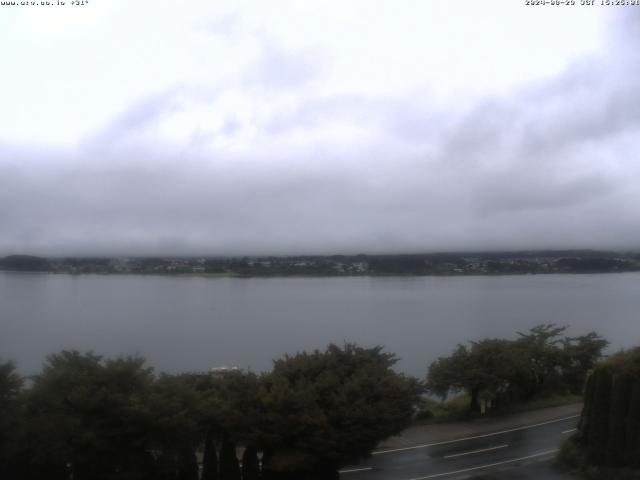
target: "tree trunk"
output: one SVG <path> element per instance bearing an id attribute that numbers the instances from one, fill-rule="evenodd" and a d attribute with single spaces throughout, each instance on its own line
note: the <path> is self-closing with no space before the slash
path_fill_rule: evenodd
<path id="1" fill-rule="evenodd" d="M 471 396 L 470 407 L 469 409 L 471 413 L 480 413 L 481 409 L 480 405 L 479 396 L 480 391 L 479 387 L 473 387 L 471 390 Z"/>
<path id="2" fill-rule="evenodd" d="M 242 480 L 259 480 L 260 476 L 259 465 L 257 454 L 257 449 L 254 447 L 246 447 L 243 455 L 242 466 Z"/>
<path id="3" fill-rule="evenodd" d="M 236 448 L 235 443 L 231 441 L 230 436 L 225 432 L 223 436 L 220 460 L 220 480 L 241 480 L 239 464 L 236 454 Z"/>
<path id="4" fill-rule="evenodd" d="M 264 450 L 263 453 L 262 463 L 261 470 L 261 480 L 273 480 L 276 478 L 274 473 L 271 467 L 271 459 L 273 455 L 273 451 L 269 450 Z"/>
<path id="5" fill-rule="evenodd" d="M 178 476 L 179 480 L 198 480 L 199 478 L 197 459 L 195 452 L 191 451 L 185 451 L 180 453 L 179 462 L 179 471 Z"/>
<path id="6" fill-rule="evenodd" d="M 218 480 L 218 462 L 215 441 L 213 433 L 209 428 L 205 440 L 203 460 L 202 480 Z"/>

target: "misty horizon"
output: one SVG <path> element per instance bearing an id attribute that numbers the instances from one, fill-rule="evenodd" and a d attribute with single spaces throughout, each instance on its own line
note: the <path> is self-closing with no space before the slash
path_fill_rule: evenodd
<path id="1" fill-rule="evenodd" d="M 339 257 L 343 256 L 352 257 L 363 256 L 367 257 L 402 256 L 464 256 L 487 255 L 499 255 L 512 256 L 516 255 L 551 254 L 558 255 L 564 253 L 568 255 L 576 255 L 581 253 L 602 254 L 634 254 L 640 252 L 640 248 L 544 248 L 534 249 L 484 249 L 413 251 L 376 251 L 330 252 L 270 253 L 243 252 L 228 254 L 203 253 L 179 254 L 172 253 L 142 254 L 135 254 L 129 253 L 104 255 L 99 253 L 59 255 L 43 255 L 36 252 L 23 251 L 0 255 L 0 259 L 4 257 L 22 256 L 52 259 L 87 258 L 112 259 L 123 258 L 183 258 L 187 259 L 202 258 L 220 259 L 231 258 L 265 258 L 269 257 L 278 258 L 319 257 Z"/>

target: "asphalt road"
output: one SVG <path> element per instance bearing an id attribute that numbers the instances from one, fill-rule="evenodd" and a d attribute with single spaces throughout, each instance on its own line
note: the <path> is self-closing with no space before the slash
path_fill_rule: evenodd
<path id="1" fill-rule="evenodd" d="M 574 478 L 555 472 L 548 462 L 540 462 L 553 458 L 562 442 L 574 431 L 579 418 L 578 415 L 502 431 L 447 441 L 375 452 L 372 457 L 360 464 L 343 469 L 340 476 L 341 480 L 427 480 L 431 479 L 452 480 L 459 478 L 496 479 L 518 478 L 555 479 Z"/>

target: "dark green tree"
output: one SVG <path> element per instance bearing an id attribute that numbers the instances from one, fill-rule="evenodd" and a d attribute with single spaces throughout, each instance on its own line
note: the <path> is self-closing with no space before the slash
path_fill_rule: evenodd
<path id="1" fill-rule="evenodd" d="M 246 447 L 259 444 L 262 438 L 262 434 L 259 424 L 261 416 L 261 407 L 259 395 L 260 378 L 251 372 L 234 371 L 219 375 L 199 375 L 193 377 L 194 387 L 202 400 L 201 414 L 201 422 L 208 434 L 208 439 L 205 445 L 205 458 L 215 462 L 214 456 L 207 456 L 208 451 L 214 452 L 216 442 L 221 444 L 221 448 L 219 465 L 220 469 L 220 479 L 225 475 L 235 475 L 235 467 L 223 466 L 223 449 L 227 452 L 230 444 L 239 444 Z M 209 469 L 204 465 L 207 475 L 213 472 L 214 468 Z M 232 456 L 228 455 L 226 459 L 235 463 Z"/>
<path id="2" fill-rule="evenodd" d="M 609 419 L 611 399 L 612 374 L 605 368 L 594 371 L 593 378 L 594 385 L 591 411 L 596 413 L 589 421 L 589 427 L 588 444 L 589 456 L 597 463 L 602 463 L 605 461 L 608 441 Z"/>
<path id="3" fill-rule="evenodd" d="M 178 375 L 161 374 L 152 387 L 146 402 L 145 407 L 154 420 L 150 427 L 150 433 L 152 444 L 152 450 L 161 458 L 157 469 L 160 477 L 170 479 L 192 477 L 195 470 L 197 474 L 197 464 L 194 456 L 197 449 L 202 445 L 206 438 L 206 430 L 203 426 L 204 411 L 206 406 L 201 394 L 195 387 L 193 375 L 184 374 Z"/>
<path id="4" fill-rule="evenodd" d="M 14 402 L 20 393 L 24 384 L 24 379 L 17 373 L 15 363 L 10 361 L 6 362 L 0 362 L 0 406 L 5 407 L 11 403 Z"/>
<path id="5" fill-rule="evenodd" d="M 585 404 L 577 434 L 571 441 L 584 451 L 590 464 L 618 467 L 640 467 L 639 455 L 640 451 L 640 347 L 635 349 L 615 355 L 603 364 L 597 366 L 589 377 L 585 394 Z"/>
<path id="6" fill-rule="evenodd" d="M 470 363 L 470 352 L 466 346 L 459 344 L 449 357 L 440 357 L 429 365 L 426 387 L 433 394 L 445 399 L 447 398 L 449 394 L 464 391 L 468 385 L 466 373 Z"/>
<path id="7" fill-rule="evenodd" d="M 604 349 L 608 346 L 609 342 L 593 331 L 585 335 L 576 337 L 567 337 L 562 340 L 562 358 L 561 362 L 562 376 L 563 383 L 574 393 L 578 393 L 582 392 L 587 375 L 596 365 L 602 358 Z"/>
<path id="8" fill-rule="evenodd" d="M 517 332 L 520 337 L 516 343 L 528 360 L 528 376 L 522 384 L 523 392 L 526 398 L 530 398 L 547 386 L 552 389 L 557 388 L 560 377 L 560 372 L 559 368 L 563 365 L 565 357 L 561 347 L 563 340 L 561 336 L 568 327 L 559 327 L 554 323 L 538 325 L 532 328 L 527 333 Z"/>
<path id="9" fill-rule="evenodd" d="M 22 404 L 22 399 L 24 380 L 17 372 L 14 362 L 0 362 L 0 478 L 7 479 L 16 479 L 26 475 L 26 466 L 23 458 L 26 441 L 24 433 L 24 420 Z"/>
<path id="10" fill-rule="evenodd" d="M 622 464 L 624 457 L 626 429 L 634 380 L 630 375 L 621 374 L 613 377 L 613 382 L 611 394 L 611 405 L 609 423 L 607 451 L 607 462 L 612 465 L 618 465 Z"/>
<path id="11" fill-rule="evenodd" d="M 137 478 L 143 479 L 152 473 L 153 461 L 150 451 L 151 442 L 149 436 L 151 418 L 145 410 L 146 396 L 153 381 L 151 369 L 145 366 L 142 358 L 130 357 L 104 361 L 92 353 L 83 354 L 73 351 L 64 351 L 49 357 L 41 374 L 36 377 L 28 398 L 31 432 L 34 447 L 31 452 L 30 464 L 54 471 L 70 470 L 76 480 L 89 480 Z"/>
<path id="12" fill-rule="evenodd" d="M 71 473 L 75 479 L 143 480 L 148 478 L 168 480 L 198 480 L 198 467 L 195 453 L 203 441 L 202 423 L 203 400 L 194 387 L 190 375 L 161 375 L 157 380 L 142 358 L 130 357 L 105 360 L 91 353 L 63 352 L 49 357 L 41 375 L 37 376 L 28 397 L 30 413 L 31 437 L 36 448 L 32 449 L 30 463 L 37 471 L 50 471 L 70 470 L 60 477 L 67 479 Z"/>
<path id="13" fill-rule="evenodd" d="M 481 411 L 481 400 L 490 405 L 500 398 L 509 398 L 523 377 L 525 368 L 523 353 L 511 341 L 496 339 L 487 339 L 471 343 L 470 349 L 460 344 L 450 357 L 441 357 L 430 365 L 427 380 L 427 388 L 433 393 L 445 398 L 449 393 L 464 391 L 470 395 L 470 412 L 477 413 Z"/>
<path id="14" fill-rule="evenodd" d="M 532 328 L 526 333 L 520 333 L 517 340 L 492 339 L 470 342 L 470 346 L 460 345 L 447 357 L 440 357 L 429 366 L 427 377 L 427 387 L 430 392 L 444 398 L 450 393 L 467 392 L 470 397 L 470 412 L 479 412 L 482 404 L 498 407 L 518 401 L 526 401 L 537 395 L 547 392 L 559 393 L 581 392 L 588 372 L 600 359 L 607 342 L 593 332 L 580 337 L 561 337 L 567 327 L 558 327 L 554 324 L 543 324 Z"/>
<path id="15" fill-rule="evenodd" d="M 623 463 L 632 467 L 640 468 L 640 382 L 636 376 L 630 396 L 629 403 L 629 409 L 626 422 Z"/>
<path id="16" fill-rule="evenodd" d="M 266 452 L 263 462 L 269 475 L 291 475 L 295 478 L 335 479 L 339 467 L 367 456 L 381 440 L 399 432 L 410 423 L 419 395 L 418 382 L 392 371 L 396 360 L 395 355 L 383 352 L 381 347 L 366 349 L 347 343 L 343 348 L 331 344 L 326 350 L 287 356 L 275 362 L 272 374 L 264 378 L 260 394 L 264 412 L 260 427 L 263 434 L 261 446 Z"/>

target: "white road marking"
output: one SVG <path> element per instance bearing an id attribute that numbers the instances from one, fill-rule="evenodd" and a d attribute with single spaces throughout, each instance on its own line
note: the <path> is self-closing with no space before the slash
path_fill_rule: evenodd
<path id="1" fill-rule="evenodd" d="M 351 469 L 344 470 L 340 470 L 339 472 L 340 474 L 351 473 L 359 472 L 364 471 L 368 471 L 374 469 L 371 467 L 367 467 L 363 468 Z"/>
<path id="2" fill-rule="evenodd" d="M 560 433 L 562 434 L 567 434 L 573 432 L 577 430 L 577 428 L 573 428 L 571 429 L 565 430 Z"/>
<path id="3" fill-rule="evenodd" d="M 435 474 L 430 475 L 426 476 L 413 478 L 408 480 L 424 480 L 446 476 L 469 472 L 472 471 L 489 468 L 497 466 L 516 462 L 530 459 L 555 453 L 559 450 L 558 449 L 554 449 L 527 456 L 509 460 L 494 463 L 475 467 L 468 468 L 460 470 Z"/>
<path id="4" fill-rule="evenodd" d="M 453 458 L 479 453 L 496 450 L 504 448 L 506 448 L 510 445 L 506 444 L 505 444 L 497 446 L 481 449 L 460 453 L 448 455 L 443 457 L 445 459 Z"/>
<path id="5" fill-rule="evenodd" d="M 519 427 L 491 433 L 467 437 L 451 440 L 413 446 L 371 452 L 372 455 L 377 455 L 402 451 L 426 448 L 434 446 L 444 445 L 459 442 L 489 437 L 502 434 L 534 428 L 555 423 L 561 422 L 575 418 L 580 417 L 580 414 L 562 418 L 543 422 L 531 425 Z"/>

